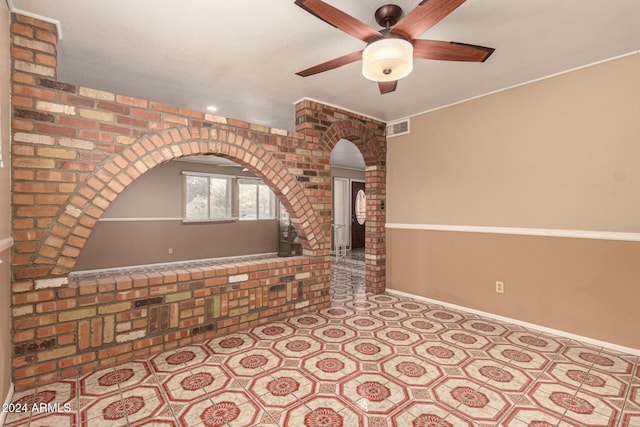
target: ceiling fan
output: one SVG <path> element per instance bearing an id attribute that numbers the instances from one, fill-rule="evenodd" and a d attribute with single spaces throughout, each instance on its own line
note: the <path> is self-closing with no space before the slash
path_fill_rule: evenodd
<path id="1" fill-rule="evenodd" d="M 380 93 L 385 94 L 396 90 L 398 80 L 410 74 L 413 68 L 413 58 L 450 61 L 485 62 L 495 49 L 486 47 L 454 42 L 420 39 L 415 38 L 439 22 L 467 0 L 422 0 L 417 7 L 402 18 L 403 12 L 399 6 L 392 4 L 385 5 L 377 9 L 375 13 L 376 22 L 384 28 L 377 31 L 353 17 L 321 0 L 295 0 L 295 4 L 331 25 L 367 43 L 363 50 L 350 53 L 301 71 L 295 74 L 305 77 L 340 67 L 361 60 L 363 61 L 363 74 L 367 79 L 378 82 Z"/>

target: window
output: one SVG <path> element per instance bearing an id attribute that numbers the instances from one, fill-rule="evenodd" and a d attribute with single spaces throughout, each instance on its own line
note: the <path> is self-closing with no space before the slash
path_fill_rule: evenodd
<path id="1" fill-rule="evenodd" d="M 183 171 L 184 189 L 183 222 L 210 221 L 226 221 L 238 219 L 245 220 L 255 220 L 276 219 L 276 196 L 260 179 Z"/>
<path id="2" fill-rule="evenodd" d="M 240 179 L 238 182 L 239 206 L 239 219 L 245 220 L 275 219 L 276 215 L 276 199 L 274 193 L 263 183 L 259 180 L 251 179 Z"/>
<path id="3" fill-rule="evenodd" d="M 184 176 L 184 194 L 185 196 L 183 217 L 185 221 L 199 221 L 222 220 L 228 220 L 232 218 L 232 208 L 231 187 L 232 181 L 231 177 L 187 172 L 183 172 Z"/>

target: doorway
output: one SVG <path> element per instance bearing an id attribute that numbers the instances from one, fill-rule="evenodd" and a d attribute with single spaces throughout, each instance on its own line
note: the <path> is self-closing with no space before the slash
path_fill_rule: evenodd
<path id="1" fill-rule="evenodd" d="M 365 183 L 359 181 L 351 180 L 351 248 L 352 250 L 365 248 L 365 233 L 366 211 L 366 202 Z"/>
<path id="2" fill-rule="evenodd" d="M 364 280 L 365 268 L 365 256 L 366 240 L 365 236 L 366 218 L 366 197 L 365 193 L 366 167 L 362 155 L 357 147 L 349 141 L 343 139 L 338 142 L 331 153 L 331 166 L 333 207 L 332 218 L 332 256 L 332 272 L 342 274 L 356 274 Z"/>

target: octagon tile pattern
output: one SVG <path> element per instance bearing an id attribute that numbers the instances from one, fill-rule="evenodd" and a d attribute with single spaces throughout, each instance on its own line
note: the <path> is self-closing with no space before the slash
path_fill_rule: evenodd
<path id="1" fill-rule="evenodd" d="M 364 288 L 364 272 L 356 272 L 357 257 L 332 265 L 332 307 L 215 338 L 199 345 L 190 345 L 86 375 L 14 394 L 12 404 L 16 410 L 6 414 L 6 427 L 200 427 L 273 426 L 412 427 L 581 426 L 640 427 L 640 368 L 638 357 L 420 301 L 392 294 L 368 295 Z"/>
<path id="2" fill-rule="evenodd" d="M 391 381 L 391 379 L 379 374 L 360 373 L 347 381 L 341 383 L 339 388 L 340 396 L 344 397 L 348 402 L 356 406 L 366 415 L 371 415 L 375 414 L 385 416 L 394 413 L 398 408 L 403 406 L 409 399 L 407 391 L 405 388 Z"/>

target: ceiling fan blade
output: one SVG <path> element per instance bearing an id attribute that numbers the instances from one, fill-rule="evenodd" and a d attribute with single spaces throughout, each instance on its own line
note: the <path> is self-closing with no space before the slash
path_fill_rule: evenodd
<path id="1" fill-rule="evenodd" d="M 378 82 L 379 88 L 381 94 L 384 94 L 392 92 L 396 90 L 398 81 L 396 79 L 395 81 L 383 82 Z"/>
<path id="2" fill-rule="evenodd" d="M 425 31 L 435 25 L 452 12 L 467 0 L 423 0 L 419 5 L 410 12 L 393 27 L 391 31 L 402 35 L 410 40 L 413 40 Z"/>
<path id="3" fill-rule="evenodd" d="M 423 59 L 453 61 L 480 62 L 486 61 L 495 49 L 486 47 L 454 42 L 449 42 L 418 39 L 414 41 L 414 57 Z"/>
<path id="4" fill-rule="evenodd" d="M 367 42 L 373 39 L 383 37 L 380 33 L 364 23 L 336 8 L 320 0 L 296 0 L 295 4 L 324 21 L 333 26 L 363 41 Z"/>
<path id="5" fill-rule="evenodd" d="M 362 51 L 357 51 L 348 54 L 317 65 L 301 71 L 295 74 L 305 77 L 326 71 L 327 71 L 361 60 L 362 56 Z"/>

